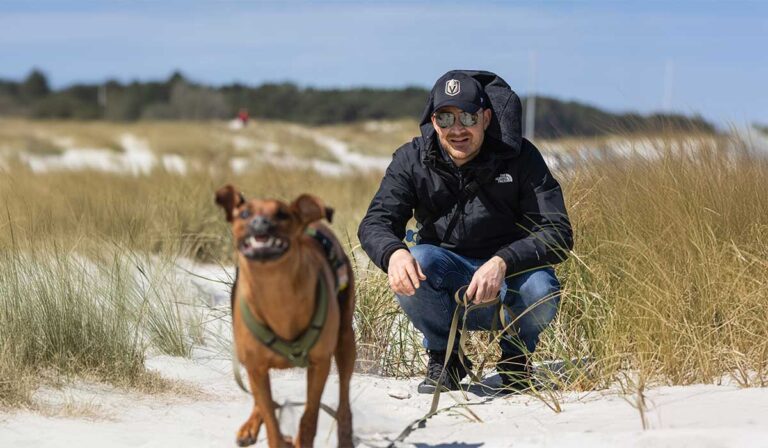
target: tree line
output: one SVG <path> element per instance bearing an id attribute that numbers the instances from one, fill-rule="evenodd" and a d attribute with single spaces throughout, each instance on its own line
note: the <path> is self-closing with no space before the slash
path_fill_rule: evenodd
<path id="1" fill-rule="evenodd" d="M 259 86 L 250 86 L 238 83 L 214 87 L 192 82 L 177 71 L 164 81 L 122 83 L 113 80 L 100 84 L 76 84 L 56 90 L 52 89 L 44 73 L 35 69 L 22 81 L 0 80 L 0 115 L 44 119 L 108 120 L 117 121 L 158 120 L 203 120 L 232 118 L 244 107 L 253 118 L 282 120 L 311 125 L 343 123 L 365 120 L 377 120 L 420 117 L 429 92 L 420 86 L 395 89 L 371 88 L 323 89 L 300 87 L 292 83 L 266 83 Z M 699 116 L 686 116 L 678 114 L 661 114 L 611 113 L 586 104 L 536 96 L 536 137 L 593 136 L 619 132 L 653 132 L 663 130 L 677 130 L 715 133 L 714 126 Z"/>

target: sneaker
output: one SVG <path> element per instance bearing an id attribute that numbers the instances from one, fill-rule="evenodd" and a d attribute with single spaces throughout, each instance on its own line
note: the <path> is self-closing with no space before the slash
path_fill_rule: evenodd
<path id="1" fill-rule="evenodd" d="M 523 392 L 532 388 L 532 377 L 529 359 L 527 355 L 523 354 L 517 354 L 511 355 L 502 353 L 501 359 L 497 362 L 496 369 L 501 379 L 503 387 L 510 392 Z"/>
<path id="2" fill-rule="evenodd" d="M 434 393 L 442 372 L 446 352 L 440 351 L 427 350 L 429 358 L 428 360 L 426 378 L 418 385 L 417 390 L 419 393 L 426 394 Z M 467 371 L 458 359 L 458 354 L 454 353 L 451 358 L 447 367 L 447 372 L 443 379 L 441 386 L 441 392 L 460 389 L 460 381 L 467 375 Z M 465 360 L 468 370 L 472 368 L 471 361 L 465 356 Z"/>

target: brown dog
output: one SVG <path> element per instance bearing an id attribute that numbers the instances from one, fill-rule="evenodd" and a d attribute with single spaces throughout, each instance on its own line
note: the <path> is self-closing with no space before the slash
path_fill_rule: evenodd
<path id="1" fill-rule="evenodd" d="M 269 447 L 289 446 L 291 438 L 281 436 L 270 387 L 268 369 L 294 367 L 292 363 L 256 338 L 245 322 L 249 310 L 255 320 L 269 328 L 280 341 L 293 341 L 302 336 L 312 323 L 321 286 L 327 289 L 327 316 L 316 342 L 308 352 L 307 400 L 295 446 L 312 446 L 316 431 L 320 400 L 329 371 L 332 356 L 335 356 L 339 373 L 338 446 L 352 447 L 352 419 L 349 398 L 349 385 L 356 357 L 353 327 L 354 289 L 351 267 L 338 241 L 320 220 L 331 215 L 333 210 L 324 207 L 320 199 L 303 194 L 290 204 L 275 200 L 246 200 L 233 186 L 227 185 L 216 192 L 216 202 L 224 209 L 233 234 L 239 272 L 233 292 L 233 325 L 237 357 L 246 369 L 255 404 L 251 415 L 238 431 L 237 441 L 240 446 L 255 444 L 262 422 L 266 424 Z M 322 234 L 342 263 L 331 268 L 323 243 L 308 233 L 308 229 Z M 339 274 L 348 276 L 348 286 L 337 297 L 336 282 Z M 246 302 L 248 309 L 241 313 L 241 300 Z M 341 273 L 333 272 L 337 266 Z"/>

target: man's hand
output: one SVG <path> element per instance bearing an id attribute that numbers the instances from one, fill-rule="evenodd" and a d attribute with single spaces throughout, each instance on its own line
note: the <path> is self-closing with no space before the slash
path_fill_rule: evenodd
<path id="1" fill-rule="evenodd" d="M 390 256 L 388 267 L 388 272 L 389 286 L 396 294 L 408 296 L 412 296 L 420 285 L 420 281 L 426 280 L 426 277 L 421 270 L 421 267 L 408 250 L 404 249 L 399 249 Z"/>
<path id="2" fill-rule="evenodd" d="M 467 298 L 472 300 L 473 303 L 477 304 L 489 301 L 495 298 L 498 293 L 504 280 L 507 266 L 503 259 L 498 256 L 494 256 L 481 266 L 475 272 L 466 292 Z"/>

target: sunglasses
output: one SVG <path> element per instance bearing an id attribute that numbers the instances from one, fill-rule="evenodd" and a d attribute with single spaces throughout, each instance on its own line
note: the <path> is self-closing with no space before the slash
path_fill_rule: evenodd
<path id="1" fill-rule="evenodd" d="M 451 112 L 438 112 L 434 114 L 436 124 L 441 128 L 450 128 L 455 122 L 455 115 Z M 479 111 L 473 114 L 468 112 L 462 111 L 459 115 L 459 122 L 465 127 L 471 127 L 475 125 L 479 122 Z"/>

